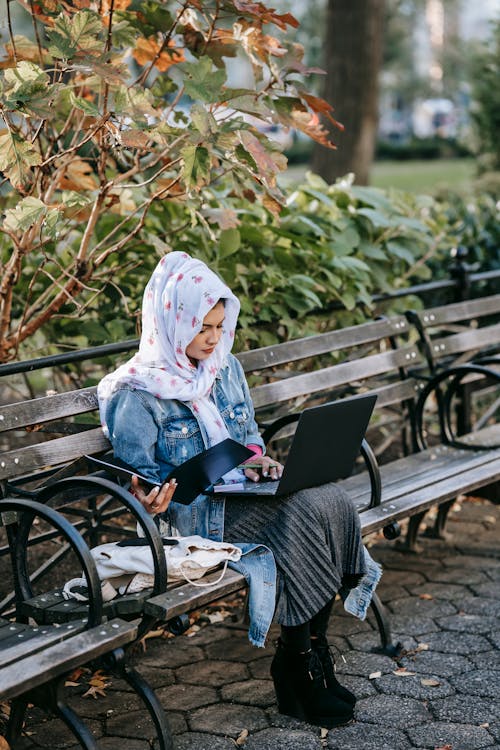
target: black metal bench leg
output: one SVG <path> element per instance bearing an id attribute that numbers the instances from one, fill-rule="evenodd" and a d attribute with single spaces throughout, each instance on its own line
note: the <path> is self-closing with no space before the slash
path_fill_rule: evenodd
<path id="1" fill-rule="evenodd" d="M 86 750 L 98 750 L 98 746 L 97 742 L 88 728 L 72 709 L 67 705 L 65 701 L 58 700 L 54 710 L 54 714 L 63 721 L 75 736 L 81 746 Z"/>
<path id="2" fill-rule="evenodd" d="M 127 663 L 125 654 L 123 649 L 115 649 L 113 653 L 106 657 L 106 661 L 111 660 L 111 668 L 123 679 L 131 686 L 134 691 L 142 700 L 146 706 L 154 723 L 158 740 L 158 750 L 174 750 L 173 740 L 166 714 L 160 702 L 153 689 L 145 679 L 132 667 Z"/>
<path id="3" fill-rule="evenodd" d="M 6 733 L 6 739 L 10 746 L 13 746 L 21 734 L 28 702 L 25 698 L 21 696 L 12 700 L 11 704 Z"/>
<path id="4" fill-rule="evenodd" d="M 48 711 L 63 721 L 70 730 L 84 750 L 98 750 L 97 742 L 86 725 L 68 705 L 64 697 L 64 684 L 67 677 L 63 676 L 32 690 L 20 697 L 13 700 L 7 730 L 7 741 L 14 746 L 15 739 L 21 734 L 27 704 L 31 703 Z"/>
<path id="5" fill-rule="evenodd" d="M 427 537 L 446 540 L 447 536 L 445 530 L 445 526 L 448 515 L 455 502 L 455 498 L 440 505 L 438 511 L 433 527 L 428 527 L 423 534 Z"/>
<path id="6" fill-rule="evenodd" d="M 387 611 L 385 607 L 377 594 L 373 592 L 371 603 L 371 607 L 375 616 L 381 640 L 381 646 L 372 649 L 378 653 L 383 653 L 392 657 L 397 656 L 401 653 L 402 647 L 402 643 L 393 644 L 392 639 L 390 625 Z"/>
<path id="7" fill-rule="evenodd" d="M 407 532 L 404 540 L 396 540 L 396 547 L 401 551 L 414 553 L 418 553 L 420 550 L 416 542 L 419 531 L 420 525 L 425 516 L 428 511 L 424 511 L 413 516 L 409 519 Z"/>

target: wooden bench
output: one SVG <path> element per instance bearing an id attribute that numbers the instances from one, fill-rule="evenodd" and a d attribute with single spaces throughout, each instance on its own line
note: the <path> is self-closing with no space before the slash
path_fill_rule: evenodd
<path id="1" fill-rule="evenodd" d="M 98 748 L 95 740 L 87 727 L 68 705 L 65 698 L 64 684 L 67 674 L 75 668 L 102 657 L 117 661 L 122 660 L 123 647 L 137 638 L 137 624 L 116 618 L 106 621 L 102 620 L 102 603 L 100 582 L 88 549 L 80 536 L 67 521 L 51 508 L 30 500 L 3 500 L 1 509 L 7 523 L 10 518 L 16 524 L 18 518 L 26 514 L 32 519 L 36 517 L 48 522 L 64 535 L 75 551 L 89 582 L 89 604 L 81 618 L 64 624 L 36 626 L 23 622 L 0 618 L 0 699 L 10 699 L 12 703 L 5 739 L 13 746 L 20 734 L 27 706 L 33 704 L 50 711 L 64 721 L 82 746 L 93 750 Z M 22 586 L 22 582 L 18 582 L 18 591 Z"/>
<path id="2" fill-rule="evenodd" d="M 430 397 L 434 399 L 438 408 L 438 433 L 436 438 L 423 422 L 425 410 L 420 408 L 418 431 L 426 436 L 426 441 L 469 450 L 477 450 L 482 445 L 487 449 L 500 444 L 500 430 L 495 426 L 496 416 L 500 407 L 499 381 L 500 377 L 500 293 L 468 301 L 411 311 L 406 314 L 409 322 L 418 332 L 420 349 L 426 360 L 427 367 L 424 373 L 420 372 L 417 376 L 425 378 L 426 384 L 421 395 L 423 401 Z M 443 537 L 446 520 L 452 501 L 440 506 L 433 529 L 427 532 L 433 536 Z M 499 502 L 500 498 L 499 484 L 495 481 L 490 484 L 482 485 L 474 490 L 477 495 Z M 412 519 L 412 537 L 416 536 L 422 517 Z M 477 434 L 488 425 L 487 442 L 482 443 Z"/>
<path id="3" fill-rule="evenodd" d="M 404 316 L 396 316 L 240 354 L 239 358 L 248 376 L 259 421 L 266 423 L 265 436 L 273 450 L 280 450 L 281 437 L 286 440 L 301 408 L 361 392 L 375 392 L 378 397 L 375 415 L 362 451 L 365 467 L 343 482 L 359 513 L 364 535 L 383 529 L 391 538 L 397 535 L 397 522 L 420 514 L 461 494 L 498 480 L 500 473 L 500 448 L 472 452 L 439 443 L 426 449 L 416 427 L 425 381 L 409 373 L 409 367 L 421 371 L 426 362 L 407 336 L 408 322 Z M 140 516 L 137 504 L 126 491 L 101 477 L 59 477 L 85 469 L 81 462 L 82 453 L 99 453 L 110 448 L 98 426 L 73 434 L 62 434 L 68 422 L 72 431 L 79 415 L 96 413 L 95 389 L 85 389 L 6 406 L 1 411 L 0 430 L 31 427 L 35 425 L 57 426 L 55 436 L 40 432 L 46 439 L 1 455 L 0 474 L 5 493 L 36 489 L 40 500 L 56 503 L 60 511 L 70 513 L 75 525 L 93 546 L 103 532 L 109 537 L 135 533 L 134 526 L 122 525 L 123 506 Z M 187 612 L 246 586 L 243 577 L 229 569 L 221 582 L 201 589 L 187 584 L 166 590 L 158 572 L 153 591 L 119 598 L 103 605 L 107 617 L 142 617 L 141 630 L 155 622 L 168 622 L 176 628 Z M 42 623 L 80 617 L 80 604 L 63 602 L 59 590 L 23 602 L 22 611 Z M 383 650 L 394 654 L 388 623 L 377 596 L 373 608 L 381 634 Z M 486 441 L 492 428 L 488 426 L 470 439 Z M 40 474 L 48 467 L 54 467 L 51 474 Z M 204 580 L 216 580 L 218 572 Z"/>

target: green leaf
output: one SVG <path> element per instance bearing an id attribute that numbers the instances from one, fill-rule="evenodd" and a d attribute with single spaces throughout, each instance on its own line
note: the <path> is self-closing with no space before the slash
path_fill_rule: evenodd
<path id="1" fill-rule="evenodd" d="M 241 242 L 241 238 L 239 230 L 235 228 L 232 228 L 221 231 L 219 245 L 219 257 L 224 258 L 234 254 L 239 249 Z"/>
<path id="2" fill-rule="evenodd" d="M 188 186 L 199 186 L 208 180 L 210 173 L 210 158 L 208 150 L 206 148 L 190 144 L 186 146 L 181 150 L 181 154 L 184 160 L 184 178 Z"/>
<path id="3" fill-rule="evenodd" d="M 193 63 L 183 63 L 177 67 L 186 75 L 184 82 L 186 94 L 195 100 L 209 102 L 216 102 L 220 100 L 221 93 L 221 89 L 226 79 L 226 73 L 224 69 L 217 70 L 213 71 L 213 65 L 212 61 L 209 57 L 203 56 Z"/>
<path id="4" fill-rule="evenodd" d="M 40 200 L 34 197 L 26 197 L 20 201 L 14 209 L 8 209 L 5 213 L 5 217 L 3 225 L 6 229 L 14 232 L 26 230 L 32 226 L 42 217 L 47 213 L 47 206 Z"/>
<path id="5" fill-rule="evenodd" d="M 415 257 L 413 253 L 401 244 L 394 241 L 388 241 L 386 244 L 387 249 L 390 254 L 405 261 L 408 265 L 412 265 L 415 261 Z"/>
<path id="6" fill-rule="evenodd" d="M 369 208 L 362 208 L 357 211 L 357 214 L 367 217 L 376 228 L 386 228 L 397 225 L 394 221 L 390 219 L 379 211 Z"/>
<path id="7" fill-rule="evenodd" d="M 30 168 L 41 163 L 41 157 L 30 142 L 22 140 L 19 136 L 9 131 L 0 134 L 0 172 L 4 172 L 15 189 L 24 186 L 31 181 L 32 174 Z"/>
<path id="8" fill-rule="evenodd" d="M 100 114 L 99 108 L 92 102 L 87 100 L 80 97 L 75 96 L 73 92 L 70 92 L 70 100 L 72 105 L 86 114 L 90 116 L 99 116 Z"/>
<path id="9" fill-rule="evenodd" d="M 191 119 L 193 124 L 203 137 L 206 137 L 217 132 L 218 128 L 217 122 L 211 113 L 201 105 L 197 104 L 191 108 Z"/>
<path id="10" fill-rule="evenodd" d="M 99 15 L 89 10 L 82 10 L 70 17 L 63 13 L 58 16 L 52 29 L 47 30 L 47 35 L 51 42 L 49 49 L 50 54 L 56 58 L 69 59 L 73 58 L 78 51 L 89 53 L 103 51 L 103 41 L 100 37 L 103 31 L 103 26 Z"/>

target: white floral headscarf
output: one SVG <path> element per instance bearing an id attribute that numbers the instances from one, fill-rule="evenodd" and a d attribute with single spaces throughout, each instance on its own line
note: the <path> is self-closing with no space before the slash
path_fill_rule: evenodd
<path id="1" fill-rule="evenodd" d="M 188 402 L 207 431 L 209 446 L 229 436 L 219 413 L 209 396 L 216 375 L 232 347 L 240 303 L 223 281 L 202 262 L 183 252 L 172 252 L 162 258 L 155 269 L 145 289 L 142 312 L 142 332 L 138 354 L 100 382 L 97 391 L 104 435 L 109 436 L 106 420 L 107 405 L 112 394 L 122 385 L 145 391 L 160 399 L 173 399 Z M 197 367 L 193 365 L 186 354 L 186 348 L 201 329 L 204 318 L 219 300 L 224 300 L 225 316 L 222 335 L 213 353 L 205 360 L 199 362 Z"/>

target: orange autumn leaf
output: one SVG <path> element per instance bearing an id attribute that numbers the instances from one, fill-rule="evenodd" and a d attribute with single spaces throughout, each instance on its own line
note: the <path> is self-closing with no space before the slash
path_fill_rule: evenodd
<path id="1" fill-rule="evenodd" d="M 131 5 L 131 0 L 102 0 L 100 11 L 101 15 L 109 15 L 112 6 L 114 11 L 124 11 Z"/>
<path id="2" fill-rule="evenodd" d="M 170 40 L 165 48 L 162 47 L 153 35 L 147 38 L 139 38 L 133 51 L 133 56 L 139 65 L 145 65 L 151 62 L 161 72 L 165 72 L 170 67 L 185 60 L 184 54 L 182 50 L 175 49 L 175 42 Z"/>
<path id="3" fill-rule="evenodd" d="M 327 101 L 319 97 L 303 92 L 301 92 L 303 98 L 315 113 L 317 113 L 325 115 L 333 125 L 343 132 L 344 126 L 332 116 L 333 108 Z"/>
<path id="4" fill-rule="evenodd" d="M 278 14 L 274 8 L 269 8 L 261 3 L 247 2 L 244 0 L 234 0 L 234 7 L 240 12 L 255 16 L 262 24 L 269 23 L 274 24 L 284 31 L 288 25 L 296 28 L 300 25 L 295 17 L 290 13 Z"/>
<path id="5" fill-rule="evenodd" d="M 57 181 L 57 187 L 61 189 L 78 191 L 81 190 L 95 190 L 98 186 L 98 181 L 91 165 L 79 158 L 75 158 L 65 166 Z"/>

